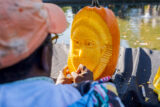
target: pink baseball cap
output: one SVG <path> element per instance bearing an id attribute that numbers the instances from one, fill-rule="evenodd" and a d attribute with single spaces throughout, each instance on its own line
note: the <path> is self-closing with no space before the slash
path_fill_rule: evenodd
<path id="1" fill-rule="evenodd" d="M 48 33 L 59 33 L 63 32 L 66 28 L 67 24 L 64 13 L 61 8 L 54 4 L 44 3 L 43 4 L 41 0 L 0 0 L 0 69 L 13 65 L 24 59 L 34 52 L 42 43 L 45 39 L 46 38 Z"/>

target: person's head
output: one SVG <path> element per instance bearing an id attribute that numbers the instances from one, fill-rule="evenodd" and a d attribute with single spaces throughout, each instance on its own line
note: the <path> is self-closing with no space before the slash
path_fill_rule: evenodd
<path id="1" fill-rule="evenodd" d="M 0 3 L 0 58 L 0 83 L 3 83 L 17 80 L 22 79 L 33 76 L 49 76 L 50 74 L 51 69 L 52 43 L 50 34 L 53 33 L 60 33 L 64 31 L 66 27 L 66 21 L 65 16 L 62 10 L 57 6 L 53 4 L 50 4 L 42 3 L 41 0 L 1 0 Z"/>
<path id="2" fill-rule="evenodd" d="M 0 70 L 0 83 L 4 83 L 13 81 L 23 79 L 28 77 L 39 76 L 50 76 L 51 67 L 52 51 L 52 43 L 50 34 L 49 34 L 43 43 L 30 55 L 26 58 L 19 62 L 11 66 L 1 69 Z"/>

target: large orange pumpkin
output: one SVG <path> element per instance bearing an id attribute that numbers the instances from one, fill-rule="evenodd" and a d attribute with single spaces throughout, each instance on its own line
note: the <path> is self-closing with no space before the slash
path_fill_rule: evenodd
<path id="1" fill-rule="evenodd" d="M 68 67 L 70 72 L 72 72 L 76 71 L 79 64 L 83 64 L 84 65 L 93 72 L 94 80 L 96 80 L 102 77 L 107 76 L 112 76 L 114 73 L 118 58 L 119 54 L 120 38 L 120 34 L 118 26 L 117 21 L 113 13 L 110 9 L 102 7 L 95 7 L 87 6 L 83 8 L 75 15 L 72 25 L 71 31 L 71 35 L 70 48 L 68 59 Z"/>

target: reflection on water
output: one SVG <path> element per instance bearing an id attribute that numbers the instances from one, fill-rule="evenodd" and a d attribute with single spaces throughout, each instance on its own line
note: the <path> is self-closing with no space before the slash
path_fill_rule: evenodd
<path id="1" fill-rule="evenodd" d="M 124 5 L 126 6 L 121 5 L 121 6 L 110 5 L 106 7 L 108 7 L 113 10 L 116 15 L 119 25 L 121 37 L 121 46 L 126 47 L 136 48 L 137 47 L 147 47 L 145 48 L 160 50 L 160 5 L 153 5 L 135 6 L 130 6 Z M 71 25 L 73 20 L 74 15 L 82 6 L 80 7 L 63 7 L 63 9 L 65 12 L 67 19 L 68 23 L 68 27 L 65 32 L 60 35 L 63 35 L 59 38 L 58 43 L 64 43 L 69 44 L 70 36 Z"/>

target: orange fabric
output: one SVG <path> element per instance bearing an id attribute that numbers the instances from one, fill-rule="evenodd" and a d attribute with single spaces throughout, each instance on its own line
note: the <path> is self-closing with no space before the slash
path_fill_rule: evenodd
<path id="1" fill-rule="evenodd" d="M 60 33 L 64 31 L 67 25 L 64 13 L 63 12 L 59 7 L 53 4 L 44 3 L 43 4 L 41 0 L 0 0 L 0 69 L 13 65 L 24 59 L 34 52 L 35 49 L 38 48 L 45 39 L 48 33 Z"/>

